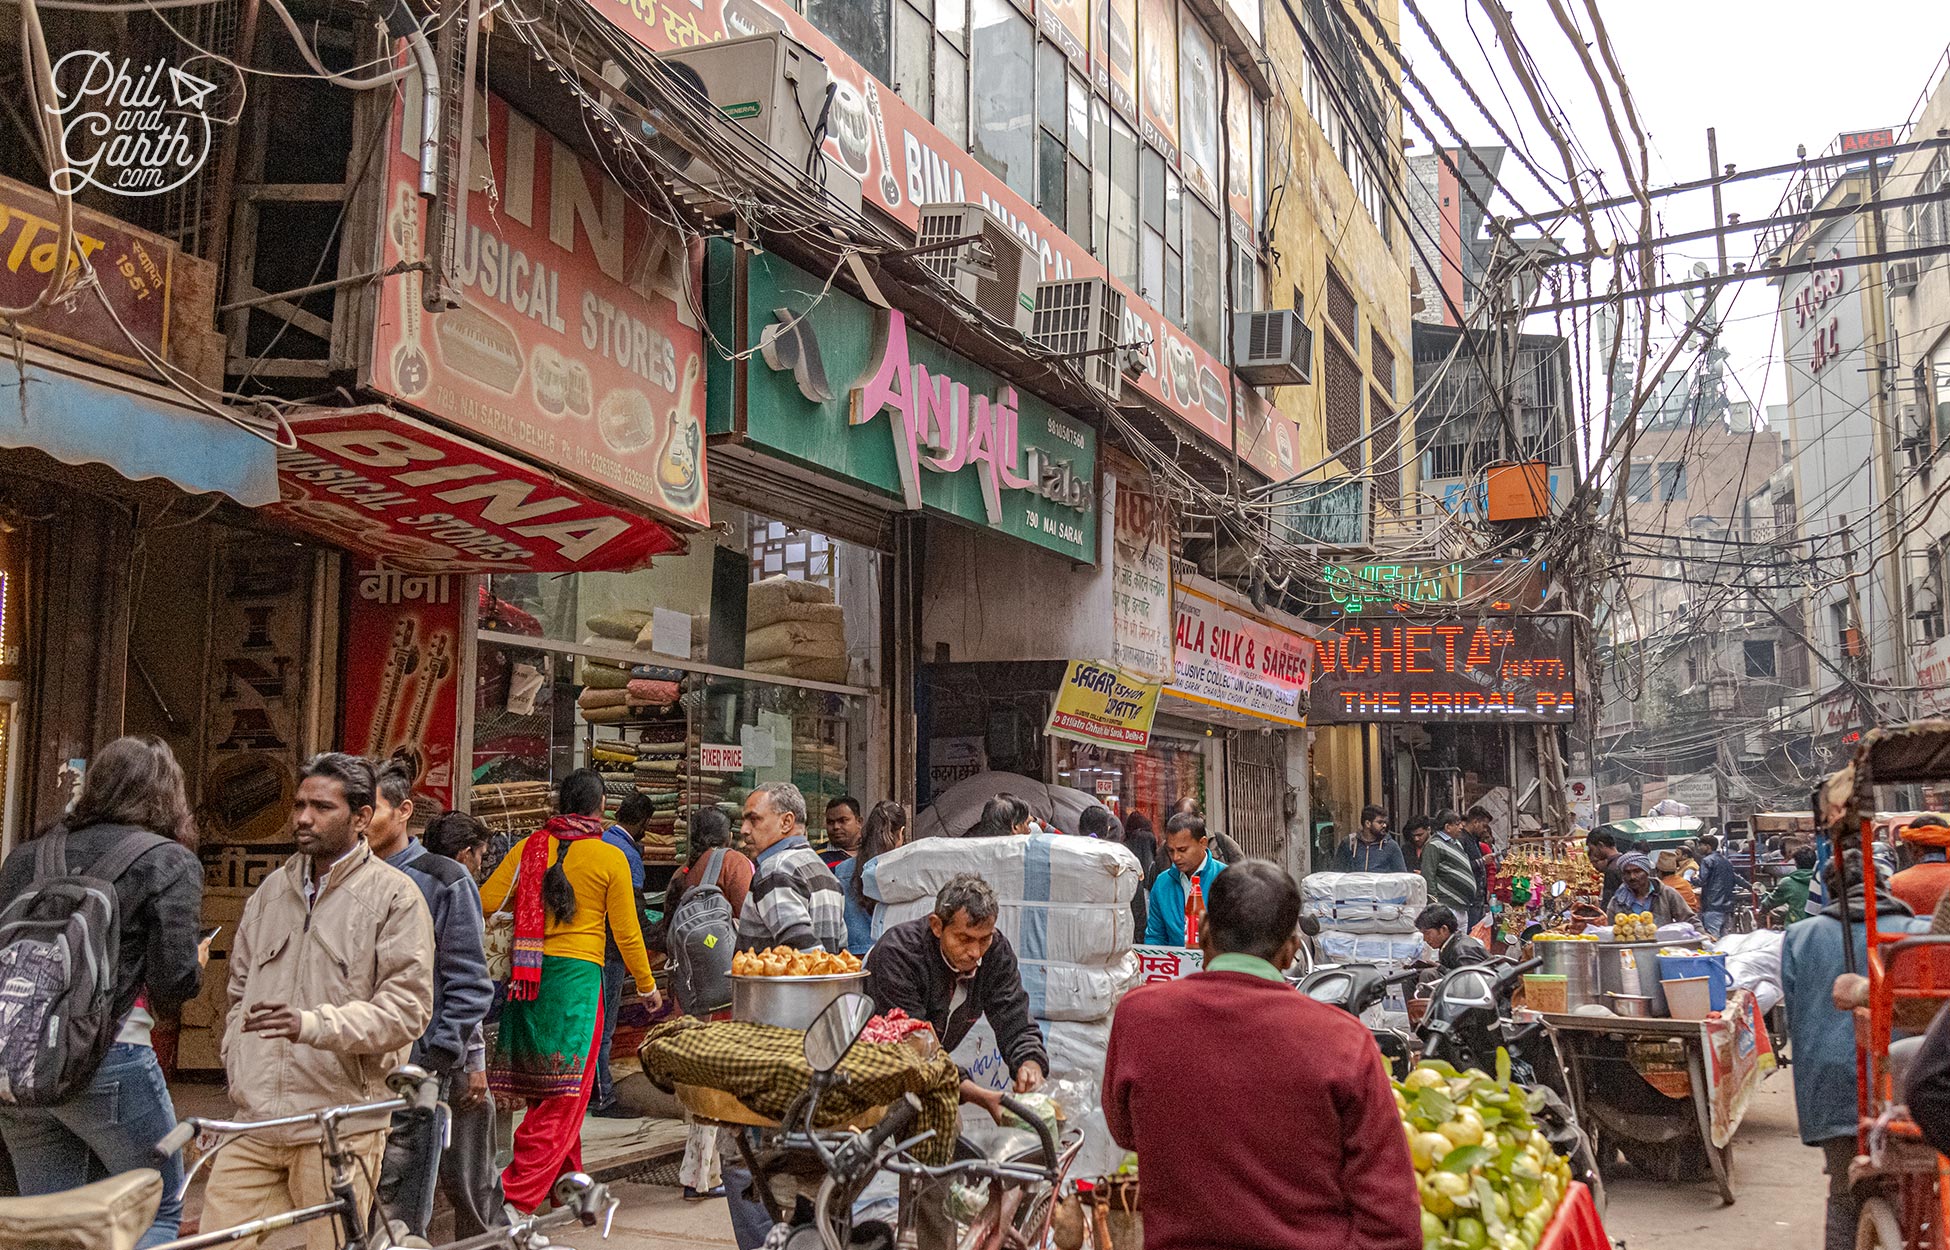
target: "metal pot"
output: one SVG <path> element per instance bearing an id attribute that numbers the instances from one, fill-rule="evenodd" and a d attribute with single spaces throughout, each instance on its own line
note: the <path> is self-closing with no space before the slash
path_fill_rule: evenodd
<path id="1" fill-rule="evenodd" d="M 1633 1018 L 1648 1018 L 1653 1015 L 1651 998 L 1613 993 L 1606 993 L 1606 1003 L 1618 1016 Z"/>
<path id="2" fill-rule="evenodd" d="M 732 988 L 732 1015 L 734 1020 L 804 1030 L 828 1004 L 847 992 L 864 991 L 865 970 L 858 972 L 812 976 L 730 976 Z"/>
<path id="3" fill-rule="evenodd" d="M 1662 943 L 1655 941 L 1635 943 L 1597 942 L 1600 992 L 1650 999 L 1652 1016 L 1666 1017 L 1669 1011 L 1660 976 L 1657 953 Z"/>
<path id="4" fill-rule="evenodd" d="M 1557 975 L 1566 977 L 1566 1010 L 1597 1003 L 1600 999 L 1599 941 L 1554 940 L 1534 942 L 1533 950 L 1542 961 L 1540 972 L 1546 975 Z"/>

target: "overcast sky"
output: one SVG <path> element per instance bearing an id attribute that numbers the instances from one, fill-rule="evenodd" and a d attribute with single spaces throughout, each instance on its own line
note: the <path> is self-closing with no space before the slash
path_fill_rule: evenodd
<path id="1" fill-rule="evenodd" d="M 1852 4 L 1783 0 L 1600 0 L 1599 7 L 1650 140 L 1652 184 L 1699 180 L 1708 173 L 1706 127 L 1716 127 L 1720 161 L 1747 170 L 1792 161 L 1800 144 L 1816 156 L 1841 132 L 1903 126 L 1941 76 L 1950 32 L 1950 9 L 1939 0 L 1859 0 Z M 1523 94 L 1479 0 L 1418 0 L 1439 39 L 1491 110 L 1546 174 L 1561 175 L 1562 163 Z M 1628 192 L 1592 84 L 1547 3 L 1509 4 L 1518 35 L 1565 116 L 1583 162 L 1603 172 L 1605 195 Z M 1726 310 L 1732 398 L 1775 404 L 1783 398 L 1774 315 L 1777 288 L 1758 280 L 1738 285 Z M 1410 66 L 1472 143 L 1501 142 L 1455 83 L 1404 5 L 1401 23 Z M 1758 179 L 1727 188 L 1726 210 L 1749 220 L 1771 215 L 1785 190 L 1785 179 Z M 1506 158 L 1500 176 L 1525 207 L 1536 213 L 1567 198 L 1562 180 L 1543 186 L 1513 158 Z M 1712 225 L 1711 195 L 1695 191 L 1661 201 L 1661 234 Z M 1664 258 L 1665 281 L 1682 277 L 1696 258 L 1715 263 L 1711 239 L 1674 247 Z M 1729 260 L 1750 259 L 1756 235 L 1747 232 L 1729 241 Z M 1684 325 L 1687 316 L 1677 297 L 1669 298 L 1663 316 L 1671 332 Z M 1445 144 L 1450 138 L 1411 87 L 1409 97 Z M 1430 150 L 1412 117 L 1404 123 L 1414 153 Z M 1571 223 L 1558 232 L 1572 248 L 1582 248 L 1582 227 Z M 1566 7 L 1590 30 L 1583 0 L 1568 0 Z"/>

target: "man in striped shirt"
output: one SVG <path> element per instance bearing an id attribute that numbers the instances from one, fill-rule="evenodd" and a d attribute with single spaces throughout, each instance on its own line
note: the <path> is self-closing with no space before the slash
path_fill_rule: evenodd
<path id="1" fill-rule="evenodd" d="M 1436 829 L 1427 840 L 1420 863 L 1420 870 L 1427 883 L 1430 901 L 1449 907 L 1462 917 L 1474 918 L 1478 904 L 1478 884 L 1473 862 L 1457 836 L 1462 829 L 1462 819 L 1455 811 L 1445 809 L 1436 816 Z"/>
<path id="2" fill-rule="evenodd" d="M 739 950 L 767 949 L 782 945 L 801 950 L 821 948 L 835 954 L 846 950 L 843 890 L 805 837 L 806 807 L 801 791 L 789 782 L 772 782 L 754 789 L 745 801 L 741 826 L 756 869 L 747 900 L 737 920 Z"/>

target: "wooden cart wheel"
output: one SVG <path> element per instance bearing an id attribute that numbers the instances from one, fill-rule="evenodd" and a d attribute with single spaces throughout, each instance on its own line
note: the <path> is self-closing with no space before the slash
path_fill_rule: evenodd
<path id="1" fill-rule="evenodd" d="M 1861 1206 L 1856 1241 L 1857 1250 L 1903 1250 L 1908 1244 L 1895 1211 L 1886 1200 L 1878 1197 L 1869 1199 Z"/>

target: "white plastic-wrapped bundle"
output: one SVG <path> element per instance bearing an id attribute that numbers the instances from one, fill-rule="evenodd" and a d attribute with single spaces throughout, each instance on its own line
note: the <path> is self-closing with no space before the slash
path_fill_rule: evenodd
<path id="1" fill-rule="evenodd" d="M 1304 912 L 1318 920 L 1324 930 L 1372 934 L 1413 932 L 1416 915 L 1427 905 L 1427 882 L 1416 873 L 1350 873 L 1316 872 L 1305 877 L 1301 882 Z"/>
<path id="2" fill-rule="evenodd" d="M 1135 856 L 1120 844 L 1067 834 L 1037 834 L 1025 837 L 963 838 L 921 838 L 866 864 L 863 888 L 873 899 L 895 904 L 934 898 L 943 885 L 960 873 L 975 873 L 988 882 L 1002 900 L 1070 904 L 1128 904 L 1139 887 L 1141 871 Z"/>
<path id="3" fill-rule="evenodd" d="M 1044 902 L 1012 899 L 999 890 L 998 930 L 1007 937 L 1019 960 L 1051 964 L 1074 964 L 1100 968 L 1127 958 L 1135 938 L 1134 919 L 1128 903 Z M 893 925 L 932 913 L 935 902 L 932 892 L 925 897 L 881 906 L 875 910 L 873 934 L 876 939 Z"/>
<path id="4" fill-rule="evenodd" d="M 1420 956 L 1427 949 L 1419 933 L 1398 934 L 1394 933 L 1370 934 L 1324 931 L 1318 939 L 1322 956 L 1328 961 L 1339 963 L 1390 964 L 1407 962 Z"/>

